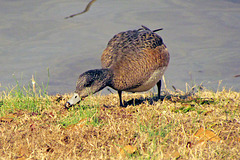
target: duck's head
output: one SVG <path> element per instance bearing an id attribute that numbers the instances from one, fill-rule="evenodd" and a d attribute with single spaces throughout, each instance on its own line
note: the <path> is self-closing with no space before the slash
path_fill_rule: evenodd
<path id="1" fill-rule="evenodd" d="M 101 90 L 108 85 L 111 80 L 111 74 L 109 74 L 109 70 L 107 69 L 97 69 L 93 70 L 90 70 L 80 75 L 77 82 L 76 86 L 76 90 L 74 93 L 73 97 L 66 102 L 65 107 L 68 108 L 77 103 L 82 99 Z"/>

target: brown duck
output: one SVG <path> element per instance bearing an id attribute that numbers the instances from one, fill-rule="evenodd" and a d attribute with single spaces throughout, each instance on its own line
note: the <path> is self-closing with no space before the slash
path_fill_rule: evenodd
<path id="1" fill-rule="evenodd" d="M 76 90 L 73 97 L 66 103 L 66 109 L 80 101 L 81 99 L 97 92 L 108 86 L 118 91 L 120 103 L 120 106 L 124 106 L 122 102 L 122 91 L 131 92 L 140 92 L 150 90 L 156 83 L 158 88 L 158 98 L 160 98 L 161 84 L 161 79 L 168 65 L 170 58 L 168 50 L 161 37 L 154 32 L 158 31 L 163 29 L 157 29 L 152 31 L 148 28 L 143 25 L 141 29 L 135 30 L 131 30 L 119 33 L 114 36 L 108 43 L 107 48 L 103 52 L 101 59 L 102 69 L 96 69 L 87 71 L 79 76 L 76 86 Z"/>

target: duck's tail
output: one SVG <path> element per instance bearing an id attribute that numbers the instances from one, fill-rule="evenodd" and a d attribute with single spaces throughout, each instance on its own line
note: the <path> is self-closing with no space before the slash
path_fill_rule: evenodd
<path id="1" fill-rule="evenodd" d="M 158 31 L 163 30 L 163 28 L 156 29 L 152 31 L 153 30 L 151 30 L 147 27 L 143 25 L 140 25 L 143 27 L 137 30 L 139 31 L 142 30 L 148 30 L 153 32 L 157 32 Z"/>

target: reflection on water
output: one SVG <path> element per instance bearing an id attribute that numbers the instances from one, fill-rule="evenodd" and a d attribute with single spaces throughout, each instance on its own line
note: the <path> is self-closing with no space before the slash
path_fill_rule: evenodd
<path id="1" fill-rule="evenodd" d="M 190 84 L 201 83 L 211 89 L 217 89 L 219 80 L 222 80 L 222 86 L 231 87 L 235 90 L 239 91 L 240 87 L 240 77 L 233 77 L 240 74 L 240 29 L 240 4 L 235 0 L 204 0 L 200 1 L 172 0 L 143 0 L 121 1 L 97 0 L 88 12 L 70 19 L 64 19 L 64 17 L 84 10 L 89 2 L 84 0 L 79 1 L 71 0 L 54 0 L 50 1 L 46 0 L 38 1 L 25 0 L 19 1 L 11 0 L 13 1 L 1 1 L 0 10 L 1 17 L 0 22 L 0 80 L 1 86 L 0 90 L 7 86 L 16 84 L 13 75 L 24 84 L 28 84 L 34 74 L 37 81 L 46 83 L 48 75 L 47 68 L 49 68 L 50 72 L 49 94 L 72 92 L 75 88 L 75 84 L 79 74 L 87 70 L 101 67 L 100 60 L 101 54 L 108 42 L 116 33 L 131 29 L 138 29 L 141 25 L 145 25 L 151 29 L 164 28 L 163 31 L 158 32 L 163 38 L 169 50 L 171 57 L 170 63 L 165 75 L 169 88 L 172 84 L 177 88 L 185 90 L 185 82 Z"/>

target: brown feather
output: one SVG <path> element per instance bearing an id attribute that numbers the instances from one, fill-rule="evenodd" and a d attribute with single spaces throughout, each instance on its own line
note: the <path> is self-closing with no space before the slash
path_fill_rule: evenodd
<path id="1" fill-rule="evenodd" d="M 113 78 L 111 87 L 117 90 L 123 90 L 127 91 L 129 89 L 134 88 L 140 86 L 149 79 L 149 78 L 153 73 L 156 70 L 167 67 L 169 60 L 169 55 L 168 51 L 166 47 L 162 41 L 162 38 L 155 33 L 149 30 L 134 30 L 132 31 L 128 31 L 119 33 L 114 36 L 109 42 L 106 49 L 103 52 L 101 59 L 102 64 L 102 68 L 109 68 L 113 73 Z"/>

